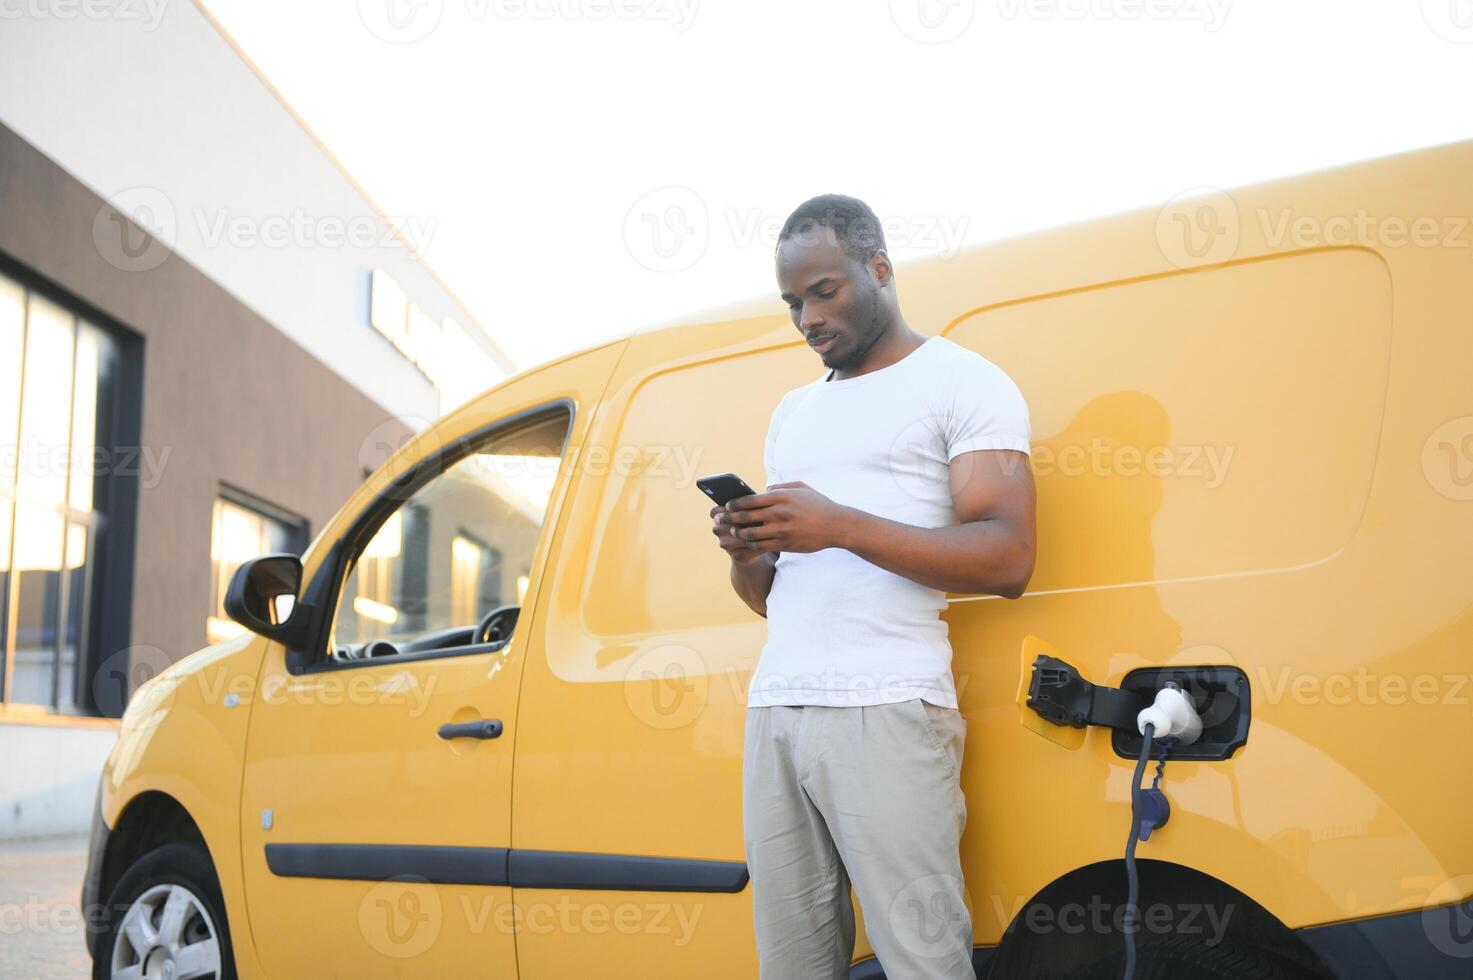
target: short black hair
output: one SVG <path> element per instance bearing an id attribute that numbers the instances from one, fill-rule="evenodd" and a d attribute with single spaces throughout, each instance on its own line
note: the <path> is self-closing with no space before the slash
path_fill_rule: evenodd
<path id="1" fill-rule="evenodd" d="M 822 194 L 803 202 L 786 220 L 778 236 L 778 246 L 787 239 L 807 234 L 820 227 L 831 231 L 837 243 L 849 258 L 862 263 L 866 262 L 878 251 L 887 249 L 880 221 L 868 205 L 856 198 L 838 194 Z"/>

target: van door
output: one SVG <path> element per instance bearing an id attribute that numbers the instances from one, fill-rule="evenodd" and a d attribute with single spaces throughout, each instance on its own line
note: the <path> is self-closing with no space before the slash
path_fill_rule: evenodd
<path id="1" fill-rule="evenodd" d="M 730 563 L 711 535 L 710 502 L 694 484 L 698 476 L 733 470 L 755 487 L 765 479 L 762 456 L 766 420 L 784 392 L 816 376 L 819 370 L 786 321 L 773 318 L 770 336 L 754 343 L 751 322 L 636 335 L 601 405 L 555 546 L 559 558 L 542 585 L 523 685 L 513 798 L 514 882 L 520 975 L 528 980 L 607 975 L 631 963 L 644 978 L 746 978 L 758 975 L 742 827 L 741 774 L 747 684 L 765 638 L 765 621 L 742 603 L 729 584 Z"/>
<path id="2" fill-rule="evenodd" d="M 512 764 L 521 673 L 531 622 L 519 612 L 532 604 L 577 447 L 587 430 L 583 411 L 595 404 L 622 347 L 619 343 L 555 364 L 494 392 L 422 434 L 365 487 L 315 545 L 304 573 L 303 603 L 325 596 L 317 637 L 303 664 L 291 664 L 281 645 L 267 650 L 253 705 L 242 796 L 242 850 L 251 932 L 266 975 L 400 976 L 516 976 L 515 933 L 507 874 Z"/>

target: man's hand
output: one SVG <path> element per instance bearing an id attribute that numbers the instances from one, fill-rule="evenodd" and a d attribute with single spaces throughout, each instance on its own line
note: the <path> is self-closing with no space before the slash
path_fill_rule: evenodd
<path id="1" fill-rule="evenodd" d="M 764 552 L 752 546 L 752 543 L 736 536 L 726 508 L 720 505 L 712 506 L 710 515 L 713 519 L 713 533 L 731 560 L 738 565 L 744 565 L 764 556 Z"/>
<path id="2" fill-rule="evenodd" d="M 800 481 L 769 485 L 767 492 L 740 497 L 712 510 L 716 523 L 716 532 L 735 561 L 742 561 L 738 554 L 742 549 L 753 555 L 782 552 L 807 553 L 840 546 L 850 511 Z"/>

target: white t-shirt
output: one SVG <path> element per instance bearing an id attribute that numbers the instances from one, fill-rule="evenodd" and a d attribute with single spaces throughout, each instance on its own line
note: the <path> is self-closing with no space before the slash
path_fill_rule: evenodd
<path id="1" fill-rule="evenodd" d="M 766 439 L 765 464 L 768 484 L 801 481 L 836 502 L 901 523 L 927 528 L 957 524 L 948 481 L 949 461 L 965 451 L 999 449 L 1030 452 L 1031 431 L 1027 406 L 1017 386 L 1000 367 L 978 354 L 938 334 L 892 365 L 848 379 L 827 380 L 828 373 L 786 394 L 774 410 Z M 940 618 L 947 595 L 882 568 L 841 547 L 809 553 L 780 552 L 767 605 L 768 638 L 748 688 L 748 705 L 873 705 L 919 698 L 944 707 L 957 707 L 947 623 Z"/>

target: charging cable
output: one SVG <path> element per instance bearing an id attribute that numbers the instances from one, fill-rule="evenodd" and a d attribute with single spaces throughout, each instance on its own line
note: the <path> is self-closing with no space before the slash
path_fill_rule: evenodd
<path id="1" fill-rule="evenodd" d="M 1191 744 L 1201 736 L 1202 722 L 1189 696 L 1173 682 L 1168 682 L 1158 693 L 1152 705 L 1140 711 L 1137 717 L 1138 729 L 1143 738 L 1143 745 L 1134 773 L 1131 790 L 1132 818 L 1125 854 L 1128 889 L 1127 903 L 1123 923 L 1125 954 L 1124 980 L 1133 980 L 1136 961 L 1136 946 L 1133 926 L 1139 891 L 1139 882 L 1135 860 L 1137 841 L 1148 839 L 1152 831 L 1166 823 L 1170 812 L 1169 803 L 1159 787 L 1167 755 L 1177 744 Z M 1151 788 L 1142 788 L 1141 782 L 1156 737 L 1161 739 L 1162 752 Z"/>

